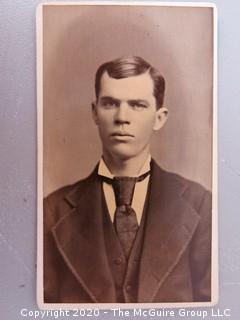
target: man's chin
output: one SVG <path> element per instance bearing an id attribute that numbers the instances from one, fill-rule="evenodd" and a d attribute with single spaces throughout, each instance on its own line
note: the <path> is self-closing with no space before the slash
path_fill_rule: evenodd
<path id="1" fill-rule="evenodd" d="M 135 157 L 137 155 L 134 152 L 133 148 L 128 146 L 123 146 L 114 148 L 113 149 L 108 151 L 108 153 L 110 153 L 112 158 L 123 161 L 125 161 Z"/>

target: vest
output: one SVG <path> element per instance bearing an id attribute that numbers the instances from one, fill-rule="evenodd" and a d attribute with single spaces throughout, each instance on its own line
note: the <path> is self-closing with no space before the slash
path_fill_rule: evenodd
<path id="1" fill-rule="evenodd" d="M 110 217 L 104 195 L 103 190 L 102 191 L 103 225 L 104 237 L 106 252 L 108 259 L 112 277 L 115 285 L 116 299 L 115 303 L 136 303 L 138 299 L 138 280 L 139 268 L 141 259 L 141 255 L 144 238 L 144 232 L 146 223 L 146 219 L 147 207 L 149 195 L 149 186 L 148 191 L 146 197 L 141 221 L 132 249 L 128 261 L 126 259 L 124 254 L 113 224 Z"/>

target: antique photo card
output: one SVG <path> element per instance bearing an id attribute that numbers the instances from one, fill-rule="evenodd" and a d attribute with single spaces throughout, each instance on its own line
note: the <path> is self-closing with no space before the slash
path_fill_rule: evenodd
<path id="1" fill-rule="evenodd" d="M 89 2 L 73 3 L 41 4 L 37 10 L 37 73 L 38 107 L 38 255 L 37 296 L 39 307 L 45 309 L 99 308 L 106 309 L 116 306 L 121 308 L 178 307 L 212 306 L 218 302 L 217 185 L 217 104 L 216 98 L 217 54 L 216 8 L 213 4 L 189 3 L 153 3 L 101 2 L 93 4 Z"/>

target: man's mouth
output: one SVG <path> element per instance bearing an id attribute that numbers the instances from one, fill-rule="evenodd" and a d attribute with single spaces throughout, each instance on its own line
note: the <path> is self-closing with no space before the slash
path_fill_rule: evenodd
<path id="1" fill-rule="evenodd" d="M 120 137 L 118 136 L 123 137 L 135 137 L 133 135 L 125 131 L 118 131 L 114 132 L 110 135 L 113 137 Z"/>

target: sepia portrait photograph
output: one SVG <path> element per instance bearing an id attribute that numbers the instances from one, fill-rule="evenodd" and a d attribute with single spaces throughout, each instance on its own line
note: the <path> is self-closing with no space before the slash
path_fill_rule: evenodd
<path id="1" fill-rule="evenodd" d="M 216 48 L 216 8 L 213 4 L 169 3 L 74 3 L 40 4 L 37 11 L 37 75 L 38 115 L 38 216 L 37 295 L 39 307 L 48 308 L 95 305 L 105 307 L 116 305 L 124 308 L 135 306 L 208 306 L 216 304 L 218 299 L 217 214 L 217 167 Z"/>

